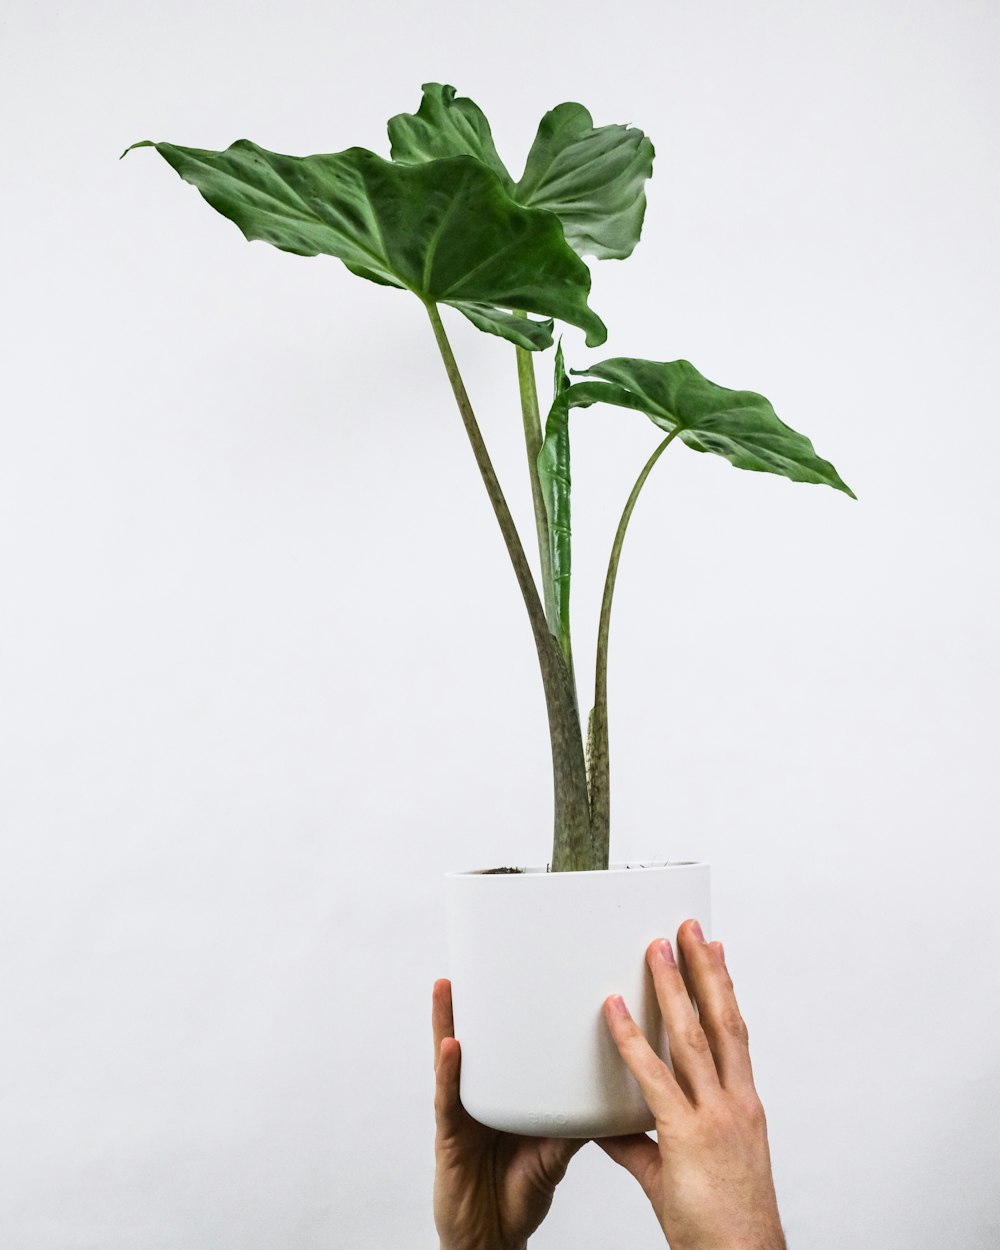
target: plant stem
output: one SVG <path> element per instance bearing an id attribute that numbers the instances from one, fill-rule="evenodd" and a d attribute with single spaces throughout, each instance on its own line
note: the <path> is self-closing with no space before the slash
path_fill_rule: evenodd
<path id="1" fill-rule="evenodd" d="M 653 467 L 679 431 L 675 429 L 659 444 L 642 469 L 628 498 L 614 538 L 604 589 L 598 628 L 594 706 L 588 722 L 587 766 L 592 825 L 595 868 L 608 868 L 610 825 L 610 783 L 607 690 L 608 643 L 612 603 L 620 556 L 627 528 L 639 494 Z"/>
<path id="2" fill-rule="evenodd" d="M 526 451 L 540 558 L 544 604 L 550 632 L 556 633 L 558 628 L 552 570 L 552 564 L 547 516 L 537 466 L 543 438 L 532 351 L 515 346 Z"/>
<path id="3" fill-rule="evenodd" d="M 543 439 L 532 352 L 516 346 L 520 395 L 528 463 L 539 550 L 545 608 L 550 632 L 557 638 L 573 684 L 575 704 L 578 708 L 571 638 L 568 621 L 560 622 L 556 598 L 549 524 L 538 469 L 538 461 Z"/>
<path id="4" fill-rule="evenodd" d="M 590 814 L 583 743 L 572 680 L 558 643 L 549 630 L 544 609 L 514 521 L 497 478 L 436 305 L 428 302 L 426 306 L 436 339 L 472 449 L 508 551 L 531 624 L 544 686 L 552 752 L 554 792 L 554 831 L 552 871 L 585 870 L 592 866 Z"/>

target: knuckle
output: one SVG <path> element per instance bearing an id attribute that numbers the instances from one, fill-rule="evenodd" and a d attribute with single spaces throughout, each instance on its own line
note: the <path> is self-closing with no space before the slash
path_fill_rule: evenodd
<path id="1" fill-rule="evenodd" d="M 753 1128 L 766 1129 L 766 1117 L 763 1105 L 755 1091 L 751 1091 L 741 1102 L 741 1112 L 744 1118 Z"/>
<path id="2" fill-rule="evenodd" d="M 763 1107 L 754 1088 L 736 1093 L 723 1091 L 717 1096 L 710 1098 L 701 1107 L 701 1125 L 706 1138 L 715 1142 L 728 1141 L 735 1144 L 748 1142 L 766 1134 L 766 1122 Z"/>
<path id="3" fill-rule="evenodd" d="M 688 1048 L 700 1053 L 709 1051 L 709 1040 L 704 1030 L 700 1024 L 695 1023 L 686 1027 L 683 1033 L 683 1039 Z"/>
<path id="4" fill-rule="evenodd" d="M 763 1106 L 753 1087 L 729 1095 L 726 1100 L 726 1115 L 732 1130 L 738 1136 L 745 1137 L 748 1132 L 754 1135 L 766 1132 L 766 1121 Z"/>
<path id="5" fill-rule="evenodd" d="M 676 1101 L 669 1096 L 666 1084 L 654 1088 L 647 1094 L 643 1094 L 653 1116 L 658 1133 L 667 1134 L 676 1128 L 677 1106 Z"/>
<path id="6" fill-rule="evenodd" d="M 745 1045 L 749 1044 L 749 1030 L 738 1008 L 734 1004 L 723 1009 L 720 1019 L 721 1028 L 727 1034 Z"/>
<path id="7" fill-rule="evenodd" d="M 716 1145 L 735 1136 L 736 1116 L 733 1109 L 724 1098 L 706 1100 L 700 1105 L 698 1118 L 700 1134 L 705 1142 Z"/>
<path id="8" fill-rule="evenodd" d="M 439 1163 L 450 1162 L 449 1156 L 454 1156 L 456 1144 L 454 1134 L 440 1127 L 435 1133 L 434 1144 L 435 1152 L 439 1157 Z"/>

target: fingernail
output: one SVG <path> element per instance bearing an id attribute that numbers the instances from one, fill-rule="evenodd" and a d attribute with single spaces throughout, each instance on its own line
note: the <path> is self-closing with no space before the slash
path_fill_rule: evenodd
<path id="1" fill-rule="evenodd" d="M 662 939 L 660 943 L 660 954 L 665 963 L 672 966 L 676 966 L 676 962 L 671 943 L 666 939 Z"/>
<path id="2" fill-rule="evenodd" d="M 623 1018 L 628 1016 L 628 1012 L 623 999 L 620 995 L 612 995 L 609 1000 L 611 1012 L 617 1016 Z"/>
<path id="3" fill-rule="evenodd" d="M 724 947 L 722 942 L 718 941 L 717 943 L 719 955 L 721 961 L 724 966 L 726 964 Z"/>
<path id="4" fill-rule="evenodd" d="M 692 933 L 697 941 L 704 943 L 705 939 L 704 934 L 699 922 L 697 920 L 693 920 L 690 927 Z"/>

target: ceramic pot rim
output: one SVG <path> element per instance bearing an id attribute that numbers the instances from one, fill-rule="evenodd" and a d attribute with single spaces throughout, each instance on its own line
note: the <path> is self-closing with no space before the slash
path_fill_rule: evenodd
<path id="1" fill-rule="evenodd" d="M 571 871 L 555 873 L 548 871 L 548 865 L 518 866 L 518 872 L 498 872 L 483 869 L 455 870 L 444 874 L 446 878 L 471 877 L 509 881 L 513 879 L 532 877 L 570 878 L 621 875 L 637 870 L 658 872 L 685 869 L 704 868 L 708 866 L 706 861 L 618 861 L 609 865 L 609 869 Z"/>

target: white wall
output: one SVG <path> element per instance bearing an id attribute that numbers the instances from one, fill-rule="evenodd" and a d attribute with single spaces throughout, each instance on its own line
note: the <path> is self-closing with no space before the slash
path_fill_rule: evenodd
<path id="1" fill-rule="evenodd" d="M 569 331 L 571 364 L 618 354 L 690 359 L 720 384 L 760 390 L 841 469 L 861 500 L 732 469 L 679 447 L 661 464 L 637 510 L 622 565 L 611 645 L 616 858 L 706 857 L 714 864 L 715 934 L 724 939 L 749 1022 L 792 1250 L 984 1250 L 1000 1241 L 997 745 L 998 8 L 987 1 L 557 4 L 101 3 L 49 5 L 14 0 L 0 26 L 4 172 L 0 480 L 0 820 L 0 1244 L 7 1250 L 405 1250 L 433 1243 L 430 987 L 448 972 L 440 884 L 445 870 L 548 858 L 551 801 L 543 707 L 523 612 L 421 309 L 411 298 L 356 280 L 332 259 L 302 260 L 244 240 L 151 152 L 117 155 L 141 137 L 219 148 L 240 136 L 294 154 L 384 144 L 384 119 L 416 106 L 422 80 L 451 81 L 482 104 L 513 167 L 545 109 L 566 98 L 647 129 L 659 148 L 643 242 L 631 262 L 595 265 L 593 302 L 612 332 L 596 357 Z M 601 573 L 620 506 L 657 433 L 638 415 L 595 409 L 575 415 L 577 654 L 589 668 Z M 654 1249 L 663 1239 L 637 1185 L 591 1145 L 577 1158 L 533 1247 Z M 510 498 L 531 537 L 511 352 L 451 318 L 454 341 Z"/>

